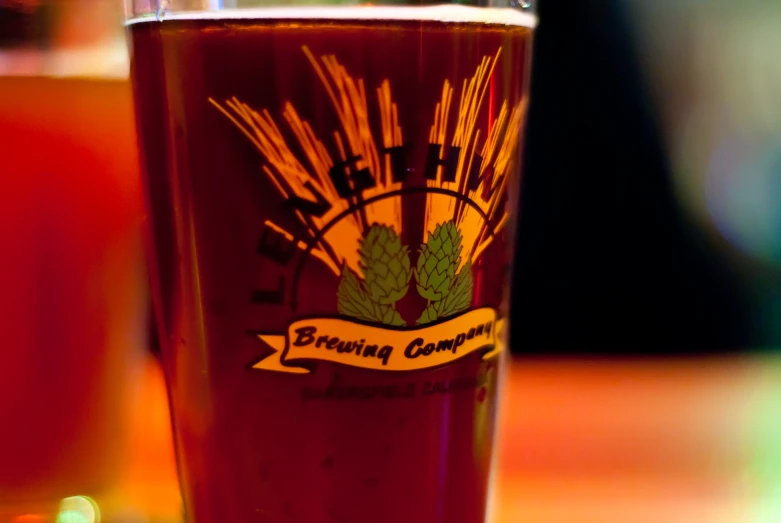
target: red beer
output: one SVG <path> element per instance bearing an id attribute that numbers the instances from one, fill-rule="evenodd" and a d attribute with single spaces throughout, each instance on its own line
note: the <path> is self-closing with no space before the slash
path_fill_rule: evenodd
<path id="1" fill-rule="evenodd" d="M 462 8 L 360 8 L 311 11 L 230 11 L 211 18 L 189 14 L 170 16 L 163 21 L 131 20 L 132 72 L 150 218 L 151 268 L 185 504 L 192 521 L 477 523 L 484 520 L 491 467 L 500 351 L 506 334 L 507 284 L 513 244 L 512 225 L 519 178 L 520 141 L 526 108 L 531 31 L 505 10 Z"/>

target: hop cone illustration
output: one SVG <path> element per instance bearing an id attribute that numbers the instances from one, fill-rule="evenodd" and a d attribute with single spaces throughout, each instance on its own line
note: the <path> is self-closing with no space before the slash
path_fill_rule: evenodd
<path id="1" fill-rule="evenodd" d="M 339 313 L 366 321 L 377 321 L 377 316 L 372 302 L 361 286 L 361 282 L 358 276 L 345 264 L 342 269 L 342 277 L 337 292 L 337 302 Z"/>
<path id="2" fill-rule="evenodd" d="M 340 313 L 363 321 L 399 326 L 406 325 L 400 314 L 392 306 L 380 304 L 372 301 L 369 295 L 364 289 L 361 281 L 357 274 L 345 265 L 342 270 L 342 277 L 337 292 L 337 305 Z"/>
<path id="3" fill-rule="evenodd" d="M 437 225 L 433 233 L 429 233 L 428 239 L 421 247 L 419 256 L 414 273 L 417 283 L 417 288 L 420 295 L 430 301 L 440 301 L 449 290 L 455 277 L 456 270 L 460 264 L 461 244 L 462 237 L 453 220 Z"/>
<path id="4" fill-rule="evenodd" d="M 447 317 L 467 309 L 471 303 L 473 292 L 473 279 L 471 267 L 471 259 L 464 264 L 464 265 L 457 275 L 451 291 L 439 302 L 440 306 L 438 312 L 439 317 Z"/>
<path id="5" fill-rule="evenodd" d="M 410 260 L 407 246 L 402 246 L 400 238 L 392 227 L 376 224 L 371 226 L 368 232 L 361 242 L 359 250 L 360 266 L 365 278 L 365 287 L 374 302 L 384 305 L 391 305 L 404 297 L 408 289 L 412 273 L 410 269 Z"/>
<path id="6" fill-rule="evenodd" d="M 470 306 L 473 292 L 473 280 L 471 268 L 471 261 L 467 261 L 459 272 L 451 289 L 442 300 L 433 302 L 424 310 L 417 322 L 418 325 L 430 323 L 441 318 L 446 318 L 467 309 Z"/>
<path id="7" fill-rule="evenodd" d="M 369 230 L 361 241 L 359 249 L 359 265 L 364 275 L 364 280 L 345 264 L 342 269 L 342 276 L 337 292 L 337 305 L 340 313 L 361 320 L 397 326 L 405 325 L 404 320 L 394 308 L 395 303 L 407 293 L 412 273 L 408 250 L 407 246 L 402 246 L 400 239 L 392 227 L 375 224 Z"/>
<path id="8" fill-rule="evenodd" d="M 452 220 L 437 226 L 434 232 L 429 234 L 427 242 L 421 246 L 420 254 L 415 271 L 418 292 L 430 302 L 417 321 L 419 325 L 428 323 L 451 316 L 468 308 L 471 303 L 474 287 L 471 266 L 471 260 L 467 260 L 457 275 L 455 272 L 461 261 L 460 255 L 462 250 L 462 236 Z"/>

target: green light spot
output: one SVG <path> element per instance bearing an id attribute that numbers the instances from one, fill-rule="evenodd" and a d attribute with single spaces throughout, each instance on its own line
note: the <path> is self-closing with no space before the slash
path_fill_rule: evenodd
<path id="1" fill-rule="evenodd" d="M 100 523 L 100 512 L 97 503 L 89 497 L 83 496 L 76 496 L 62 499 L 60 503 L 59 511 L 57 516 L 56 523 Z"/>
<path id="2" fill-rule="evenodd" d="M 80 512 L 70 511 L 59 512 L 55 523 L 93 523 L 93 520 L 89 517 Z"/>
<path id="3" fill-rule="evenodd" d="M 746 521 L 750 523 L 776 523 L 781 521 L 781 358 L 777 355 L 763 357 L 759 362 L 761 370 L 755 378 L 754 386 L 746 410 L 745 432 L 748 458 L 745 471 L 748 489 L 746 493 L 750 503 Z"/>

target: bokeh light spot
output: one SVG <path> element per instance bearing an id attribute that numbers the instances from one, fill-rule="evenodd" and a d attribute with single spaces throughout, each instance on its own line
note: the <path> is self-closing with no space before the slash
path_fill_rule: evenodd
<path id="1" fill-rule="evenodd" d="M 781 187 L 781 148 L 778 142 L 770 141 L 763 145 L 757 144 L 749 145 L 741 142 L 736 135 L 724 140 L 712 155 L 706 189 L 709 213 L 713 222 L 724 237 L 741 250 L 752 256 L 774 264 L 781 262 L 781 208 L 776 201 Z"/>
<path id="2" fill-rule="evenodd" d="M 748 406 L 745 426 L 748 446 L 747 475 L 749 490 L 747 494 L 752 503 L 747 521 L 751 523 L 776 523 L 781 521 L 781 414 L 781 358 L 775 358 L 764 362 L 761 375 L 757 377 L 755 390 Z"/>
<path id="3" fill-rule="evenodd" d="M 75 496 L 62 499 L 60 504 L 59 511 L 57 516 L 56 523 L 100 523 L 100 512 L 97 503 L 87 496 Z"/>

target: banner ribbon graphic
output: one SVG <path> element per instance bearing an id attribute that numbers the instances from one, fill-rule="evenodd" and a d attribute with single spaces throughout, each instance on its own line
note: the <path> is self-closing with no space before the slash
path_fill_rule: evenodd
<path id="1" fill-rule="evenodd" d="M 498 319 L 496 310 L 492 308 L 479 308 L 437 324 L 408 328 L 390 328 L 378 325 L 367 325 L 346 319 L 328 318 L 315 318 L 298 320 L 290 324 L 285 334 L 258 334 L 259 338 L 276 351 L 253 365 L 254 369 L 300 374 L 308 374 L 310 369 L 295 364 L 305 361 L 327 361 L 360 368 L 387 371 L 411 371 L 440 366 L 454 361 L 474 352 L 482 351 L 484 360 L 494 357 L 503 350 L 505 343 L 503 328 L 504 320 Z"/>

